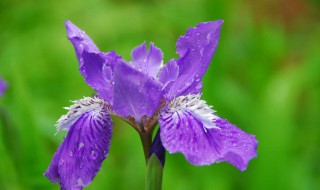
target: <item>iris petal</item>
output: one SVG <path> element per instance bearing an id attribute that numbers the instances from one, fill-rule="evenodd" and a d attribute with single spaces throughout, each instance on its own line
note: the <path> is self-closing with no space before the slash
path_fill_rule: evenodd
<path id="1" fill-rule="evenodd" d="M 113 72 L 114 65 L 122 58 L 112 51 L 107 53 L 101 52 L 95 44 L 85 32 L 80 29 L 70 21 L 66 21 L 65 24 L 67 30 L 67 34 L 69 39 L 72 43 L 74 47 L 78 60 L 80 67 L 80 71 L 88 85 L 92 87 L 96 91 L 98 92 L 100 97 L 104 99 L 110 103 L 112 103 L 112 78 L 105 80 L 103 71 L 103 67 L 110 67 Z"/>
<path id="2" fill-rule="evenodd" d="M 116 65 L 114 75 L 114 98 L 112 107 L 115 112 L 120 115 L 125 117 L 128 116 L 133 116 L 137 121 L 141 120 L 142 116 L 152 116 L 159 105 L 160 101 L 163 96 L 161 89 L 162 85 L 151 77 L 142 73 L 131 67 L 126 63 L 120 63 Z"/>
<path id="3" fill-rule="evenodd" d="M 163 88 L 164 88 L 171 82 L 176 80 L 179 74 L 179 68 L 175 60 L 173 59 L 168 62 L 168 63 L 163 66 L 159 73 L 158 80 L 163 84 Z"/>
<path id="4" fill-rule="evenodd" d="M 217 46 L 220 34 L 220 29 L 223 21 L 221 20 L 209 22 L 200 23 L 194 28 L 189 28 L 186 34 L 178 39 L 177 44 L 177 51 L 180 56 L 181 57 L 177 60 L 179 68 L 179 75 L 176 81 L 167 88 L 167 96 L 170 100 L 181 95 L 185 95 L 193 92 L 200 82 L 209 65 Z"/>
<path id="5" fill-rule="evenodd" d="M 257 155 L 256 152 L 257 142 L 254 136 L 246 133 L 227 121 L 215 115 L 213 117 L 213 111 L 208 110 L 209 106 L 205 105 L 204 101 L 200 100 L 194 96 L 191 95 L 187 96 L 183 96 L 173 100 L 168 106 L 164 108 L 160 116 L 159 122 L 161 130 L 161 139 L 164 147 L 171 153 L 181 152 L 189 162 L 195 165 L 209 165 L 213 163 L 225 161 L 235 166 L 242 171 L 246 169 L 249 161 Z"/>
<path id="6" fill-rule="evenodd" d="M 50 165 L 44 175 L 52 182 L 60 184 L 62 189 L 68 190 L 69 189 L 81 189 L 89 184 L 100 169 L 102 162 L 108 155 L 112 130 L 112 122 L 108 112 L 106 103 L 102 100 L 97 98 L 86 98 L 75 102 L 77 103 L 70 107 L 68 114 L 62 117 L 58 122 L 58 129 L 63 129 L 68 131 L 67 136 L 61 144 L 55 154 Z"/>
<path id="7" fill-rule="evenodd" d="M 152 155 L 153 154 L 155 154 L 160 161 L 163 167 L 164 167 L 165 161 L 165 149 L 162 144 L 160 136 L 160 130 L 159 128 L 153 140 L 152 145 L 150 149 L 149 159 Z"/>
<path id="8" fill-rule="evenodd" d="M 75 49 L 78 60 L 79 60 L 80 66 L 83 64 L 82 59 L 82 53 L 84 49 L 87 49 L 87 51 L 94 52 L 100 52 L 99 49 L 91 39 L 84 31 L 80 29 L 70 21 L 66 21 L 65 24 L 67 32 L 68 39 L 71 41 Z"/>
<path id="9" fill-rule="evenodd" d="M 150 76 L 155 78 L 157 74 L 163 59 L 163 54 L 161 50 L 152 43 L 150 43 L 150 47 L 148 51 L 145 43 L 141 44 L 141 45 L 134 48 L 131 54 L 132 58 L 132 63 L 135 68 L 140 71 Z"/>
<path id="10" fill-rule="evenodd" d="M 1 77 L 0 80 L 0 96 L 2 96 L 5 91 L 7 87 L 7 83 L 3 80 L 2 79 Z"/>
<path id="11" fill-rule="evenodd" d="M 80 70 L 84 77 L 86 82 L 96 91 L 98 92 L 99 96 L 111 104 L 112 103 L 113 93 L 112 95 L 113 87 L 113 76 L 112 65 L 108 64 L 107 60 L 112 59 L 116 62 L 119 57 L 112 57 L 115 56 L 113 53 L 101 54 L 103 53 L 94 53 L 84 50 L 82 54 L 82 59 L 84 63 L 80 68 Z"/>

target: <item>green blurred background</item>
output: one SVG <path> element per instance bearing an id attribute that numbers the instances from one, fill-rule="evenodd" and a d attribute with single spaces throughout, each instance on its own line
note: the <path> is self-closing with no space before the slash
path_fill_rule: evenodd
<path id="1" fill-rule="evenodd" d="M 133 47 L 145 41 L 152 41 L 164 51 L 165 61 L 177 56 L 175 52 L 175 43 L 178 36 L 184 34 L 187 28 L 204 21 L 224 19 L 219 46 L 204 80 L 203 98 L 218 111 L 219 115 L 227 119 L 249 133 L 256 135 L 259 142 L 258 157 L 251 161 L 246 172 L 241 172 L 231 165 L 223 163 L 198 168 L 188 163 L 181 154 L 167 155 L 163 184 L 163 190 L 215 189 L 219 190 L 242 189 L 273 189 L 320 189 L 320 11 L 320 2 L 316 0 L 268 0 L 256 1 L 250 0 L 228 1 L 192 0 L 188 1 L 176 0 L 133 1 L 125 0 L 104 1 L 100 0 L 84 1 L 48 1 L 0 0 L 0 75 L 9 82 L 9 89 L 0 100 L 0 108 L 6 122 L 1 122 L 0 131 L 0 190 L 59 189 L 57 185 L 51 184 L 43 175 L 64 134 L 54 135 L 56 131 L 54 125 L 57 119 L 67 111 L 61 107 L 70 106 L 69 100 L 76 100 L 93 93 L 78 72 L 78 65 L 73 48 L 67 39 L 63 21 L 70 20 L 86 31 L 103 51 L 114 50 L 128 61 Z M 116 119 L 110 153 L 92 184 L 87 189 L 144 189 L 145 167 L 143 153 L 138 134 L 123 122 Z"/>

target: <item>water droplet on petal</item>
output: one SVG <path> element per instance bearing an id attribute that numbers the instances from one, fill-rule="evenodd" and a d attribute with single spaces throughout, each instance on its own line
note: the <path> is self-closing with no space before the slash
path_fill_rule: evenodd
<path id="1" fill-rule="evenodd" d="M 77 182 L 77 186 L 82 187 L 86 186 L 85 185 L 82 180 L 81 178 L 78 178 Z"/>
<path id="2" fill-rule="evenodd" d="M 82 163 L 80 163 L 79 168 L 82 169 L 84 164 Z"/>
<path id="3" fill-rule="evenodd" d="M 107 150 L 104 150 L 103 155 L 104 153 L 104 157 L 107 157 L 108 153 Z"/>
<path id="4" fill-rule="evenodd" d="M 207 40 L 209 40 L 211 39 L 211 33 L 210 33 L 206 36 Z"/>
<path id="5" fill-rule="evenodd" d="M 78 150 L 82 149 L 84 147 L 84 143 L 80 142 L 82 143 L 79 143 L 78 148 Z"/>
<path id="6" fill-rule="evenodd" d="M 93 160 L 97 159 L 98 155 L 98 152 L 94 150 L 92 150 L 90 156 L 91 159 Z"/>
<path id="7" fill-rule="evenodd" d="M 69 155 L 71 156 L 69 157 L 73 157 L 73 151 L 70 151 Z"/>
<path id="8" fill-rule="evenodd" d="M 61 166 L 64 164 L 64 159 L 60 159 L 58 164 Z"/>

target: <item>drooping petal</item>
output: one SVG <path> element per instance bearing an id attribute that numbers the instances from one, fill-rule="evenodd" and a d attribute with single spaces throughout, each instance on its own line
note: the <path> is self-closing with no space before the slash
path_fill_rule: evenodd
<path id="1" fill-rule="evenodd" d="M 199 95 L 188 95 L 179 97 L 171 101 L 163 110 L 160 116 L 159 122 L 161 130 L 161 139 L 164 147 L 171 153 L 181 152 L 189 162 L 195 165 L 209 165 L 213 163 L 225 161 L 230 163 L 242 171 L 246 169 L 249 161 L 253 158 L 257 156 L 256 152 L 257 142 L 254 136 L 246 133 L 227 121 L 216 116 L 212 110 L 201 100 Z"/>
<path id="2" fill-rule="evenodd" d="M 110 145 L 110 141 L 112 133 L 112 122 L 107 109 L 107 103 L 98 98 L 86 98 L 76 101 L 74 105 L 70 107 L 67 115 L 61 117 L 57 125 L 59 130 L 67 130 L 68 132 L 67 136 L 61 144 L 55 154 L 50 165 L 44 175 L 52 182 L 61 185 L 61 189 L 65 190 L 74 189 L 81 189 L 90 183 L 100 169 L 102 162 L 108 155 Z"/>
<path id="3" fill-rule="evenodd" d="M 1 78 L 0 79 L 0 96 L 2 96 L 5 91 L 7 87 L 7 83 Z"/>
<path id="4" fill-rule="evenodd" d="M 118 114 L 125 117 L 128 116 L 133 116 L 137 121 L 141 120 L 142 116 L 152 116 L 155 111 L 159 105 L 163 94 L 161 90 L 162 85 L 151 77 L 142 73 L 131 67 L 127 64 L 123 62 L 116 65 L 114 75 L 114 85 L 113 110 Z"/>
<path id="5" fill-rule="evenodd" d="M 156 77 L 157 74 L 163 59 L 163 54 L 160 48 L 156 47 L 153 43 L 149 43 L 151 44 L 148 52 L 145 41 L 143 44 L 134 48 L 131 54 L 132 58 L 132 63 L 135 68 L 140 71 L 152 77 Z"/>
<path id="6" fill-rule="evenodd" d="M 158 80 L 163 84 L 163 88 L 164 88 L 172 81 L 176 80 L 179 74 L 179 68 L 175 60 L 173 59 L 167 63 L 167 64 L 163 66 L 159 73 Z"/>
<path id="7" fill-rule="evenodd" d="M 177 51 L 181 58 L 177 61 L 179 68 L 179 76 L 175 82 L 168 89 L 167 96 L 170 100 L 181 95 L 185 95 L 191 93 L 201 80 L 208 67 L 216 49 L 218 42 L 220 34 L 220 29 L 223 22 L 221 19 L 217 21 L 207 22 L 198 24 L 197 27 L 188 29 L 187 33 L 179 38 L 177 42 Z"/>

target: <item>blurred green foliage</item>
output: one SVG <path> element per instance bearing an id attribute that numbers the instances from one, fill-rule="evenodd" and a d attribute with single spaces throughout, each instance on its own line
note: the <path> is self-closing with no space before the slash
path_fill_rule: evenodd
<path id="1" fill-rule="evenodd" d="M 275 189 L 316 189 L 320 187 L 320 13 L 320 4 L 315 0 L 265 0 L 259 1 L 247 0 L 233 1 L 189 0 L 168 0 L 138 1 L 122 0 L 105 1 L 101 0 L 81 1 L 1 0 L 0 5 L 0 75 L 8 81 L 9 89 L 0 100 L 1 115 L 3 121 L 0 126 L 0 190 L 59 189 L 57 185 L 51 184 L 43 175 L 55 151 L 65 134 L 55 135 L 55 121 L 67 111 L 61 108 L 71 104 L 68 100 L 75 100 L 95 93 L 84 81 L 78 70 L 78 65 L 73 48 L 67 39 L 63 21 L 70 20 L 86 31 L 103 51 L 114 50 L 128 61 L 133 47 L 145 41 L 152 41 L 164 51 L 165 61 L 177 56 L 175 52 L 175 43 L 178 36 L 184 34 L 187 28 L 208 20 L 225 19 L 219 45 L 210 67 L 204 78 L 203 98 L 217 110 L 219 115 L 227 119 L 247 132 L 256 135 L 259 141 L 258 158 L 252 160 L 247 170 L 242 173 L 229 164 L 222 163 L 204 167 L 197 167 L 188 163 L 181 154 L 167 155 L 163 186 L 164 190 L 174 189 L 178 190 L 211 189 L 227 190 L 232 189 Z M 110 153 L 92 184 L 87 189 L 143 189 L 146 169 L 141 145 L 138 134 L 130 127 L 123 122 L 116 119 Z"/>

